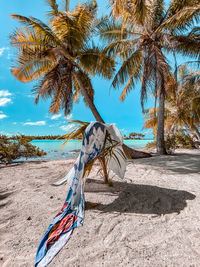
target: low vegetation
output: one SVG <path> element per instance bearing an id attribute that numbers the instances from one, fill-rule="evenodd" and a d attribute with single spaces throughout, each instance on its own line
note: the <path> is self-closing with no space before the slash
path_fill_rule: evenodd
<path id="1" fill-rule="evenodd" d="M 17 136 L 16 135 L 14 139 L 12 139 L 4 135 L 0 135 L 0 162 L 8 164 L 15 160 L 20 158 L 22 157 L 28 159 L 26 158 L 40 157 L 46 155 L 46 152 L 30 144 L 31 138 L 26 137 L 23 135 Z"/>
<path id="2" fill-rule="evenodd" d="M 46 136 L 38 135 L 39 136 L 31 135 L 27 135 L 29 136 L 24 135 L 24 139 L 25 138 L 30 141 L 35 140 L 51 140 L 62 139 L 62 136 L 60 135 L 44 135 Z M 13 140 L 17 140 L 15 139 L 18 138 L 18 136 L 13 136 L 9 139 Z"/>
<path id="3" fill-rule="evenodd" d="M 193 149 L 197 148 L 197 144 L 192 137 L 192 136 L 189 135 L 182 130 L 182 131 L 176 133 L 171 135 L 167 135 L 165 139 L 165 146 L 168 153 L 169 154 L 173 153 L 176 150 L 174 149 L 182 148 L 189 149 Z M 147 150 L 148 149 L 156 148 L 156 141 L 149 143 L 146 146 Z"/>

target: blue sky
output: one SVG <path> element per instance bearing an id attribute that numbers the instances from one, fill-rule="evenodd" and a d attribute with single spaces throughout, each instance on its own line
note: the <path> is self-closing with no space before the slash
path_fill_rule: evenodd
<path id="1" fill-rule="evenodd" d="M 9 44 L 9 33 L 13 31 L 18 25 L 17 21 L 10 18 L 10 14 L 19 14 L 27 16 L 32 16 L 46 21 L 45 15 L 49 8 L 44 4 L 45 0 L 35 0 L 32 2 L 25 0 L 1 0 L 0 7 L 1 12 L 0 21 L 0 73 L 0 133 L 5 134 L 17 134 L 21 133 L 29 135 L 63 134 L 71 127 L 68 123 L 68 119 L 76 119 L 86 121 L 90 121 L 94 120 L 92 114 L 82 101 L 74 105 L 72 113 L 68 118 L 65 118 L 62 112 L 56 115 L 48 113 L 50 101 L 45 101 L 41 100 L 38 105 L 34 105 L 34 99 L 31 93 L 34 83 L 22 83 L 18 81 L 11 75 L 10 70 L 14 56 L 14 52 Z M 106 81 L 96 77 L 92 79 L 95 92 L 95 104 L 103 118 L 108 123 L 116 123 L 121 132 L 126 134 L 133 131 L 138 132 L 142 131 L 143 121 L 143 116 L 140 105 L 140 92 L 139 87 L 130 93 L 124 102 L 119 102 L 120 91 L 109 90 L 112 81 Z M 99 14 L 104 14 L 109 11 L 107 5 L 109 1 L 97 1 L 99 5 Z M 74 7 L 78 0 L 70 1 L 70 8 Z M 60 0 L 60 1 L 61 5 L 64 1 Z"/>

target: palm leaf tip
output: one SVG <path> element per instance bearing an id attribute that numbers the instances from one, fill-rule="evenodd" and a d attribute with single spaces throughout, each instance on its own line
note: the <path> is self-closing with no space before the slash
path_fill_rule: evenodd
<path id="1" fill-rule="evenodd" d="M 15 18 L 16 14 L 10 14 L 10 16 L 13 20 Z"/>

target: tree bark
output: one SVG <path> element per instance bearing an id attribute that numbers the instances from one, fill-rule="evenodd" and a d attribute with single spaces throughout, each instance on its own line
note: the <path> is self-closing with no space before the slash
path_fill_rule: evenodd
<path id="1" fill-rule="evenodd" d="M 162 76 L 160 79 L 159 97 L 159 101 L 158 118 L 157 135 L 157 152 L 159 155 L 163 155 L 167 154 L 166 151 L 165 147 L 164 134 L 164 125 L 165 107 L 165 94 L 164 79 Z"/>
<path id="2" fill-rule="evenodd" d="M 131 148 L 124 144 L 122 146 L 124 151 L 126 155 L 128 155 L 133 159 L 144 158 L 148 158 L 153 156 L 149 153 L 141 151 L 136 150 Z"/>
<path id="3" fill-rule="evenodd" d="M 200 140 L 200 133 L 198 129 L 195 125 L 193 125 L 194 131 L 198 139 L 199 142 Z"/>
<path id="4" fill-rule="evenodd" d="M 78 76 L 76 72 L 74 70 L 73 74 L 81 90 L 82 95 L 84 96 L 92 113 L 96 120 L 97 121 L 102 122 L 100 123 L 105 123 L 95 106 L 84 87 L 84 86 L 81 80 Z M 123 143 L 123 147 L 125 154 L 131 155 L 130 156 L 132 159 L 143 158 L 151 157 L 151 154 L 148 153 L 135 150 L 129 147 L 124 144 Z"/>
<path id="5" fill-rule="evenodd" d="M 69 9 L 69 0 L 66 0 L 66 10 L 68 13 Z"/>
<path id="6" fill-rule="evenodd" d="M 101 116 L 100 115 L 93 102 L 89 96 L 86 90 L 85 89 L 83 84 L 77 73 L 74 70 L 73 74 L 81 90 L 82 95 L 84 96 L 91 111 L 96 120 L 100 122 L 105 123 Z"/>
<path id="7" fill-rule="evenodd" d="M 104 177 L 104 182 L 105 184 L 109 184 L 109 179 L 106 165 L 105 161 L 105 157 L 99 157 L 99 161 L 103 171 Z"/>

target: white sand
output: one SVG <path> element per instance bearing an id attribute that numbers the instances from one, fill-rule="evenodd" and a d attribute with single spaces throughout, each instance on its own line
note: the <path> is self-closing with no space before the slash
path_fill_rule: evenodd
<path id="1" fill-rule="evenodd" d="M 102 184 L 102 178 L 96 175 L 97 165 L 87 181 L 85 197 L 87 202 L 87 208 L 85 214 L 84 227 L 75 230 L 70 240 L 49 266 L 90 266 L 94 267 L 103 266 L 157 266 L 200 266 L 200 151 L 182 151 L 173 156 L 166 156 L 135 160 L 134 164 L 128 165 L 124 181 L 116 177 L 113 178 L 113 188 Z M 72 166 L 73 160 L 56 160 L 58 161 L 34 162 L 14 164 L 7 167 L 1 166 L 0 171 L 0 267 L 33 266 L 35 254 L 39 243 L 50 222 L 61 208 L 69 188 L 66 184 L 56 188 L 50 184 L 63 177 Z M 100 203 L 96 207 L 92 207 L 89 202 L 95 202 Z"/>

